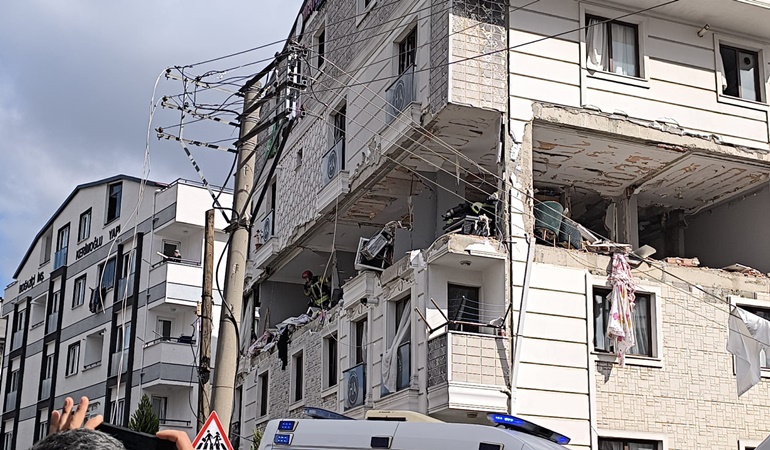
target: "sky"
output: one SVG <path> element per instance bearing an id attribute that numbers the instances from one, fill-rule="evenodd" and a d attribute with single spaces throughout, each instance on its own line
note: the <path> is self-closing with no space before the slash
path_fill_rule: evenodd
<path id="1" fill-rule="evenodd" d="M 150 107 L 156 80 L 166 67 L 191 65 L 287 38 L 302 0 L 227 0 L 216 2 L 197 0 L 4 0 L 0 20 L 0 219 L 0 289 L 8 284 L 36 234 L 77 185 L 121 174 L 142 176 Z M 150 180 L 170 182 L 178 178 L 199 179 L 179 143 L 157 139 L 153 131 L 150 141 Z M 237 67 L 269 58 L 281 49 L 281 44 L 186 69 L 185 74 L 202 75 L 211 70 L 234 69 L 212 78 L 223 81 L 256 73 L 264 63 Z M 232 154 L 210 149 L 190 147 L 209 183 L 222 185 L 232 162 Z M 184 136 L 203 141 L 225 140 L 221 145 L 231 147 L 238 131 L 227 125 L 198 123 L 185 125 Z M 157 108 L 152 127 L 169 127 L 179 123 L 179 111 Z M 182 82 L 161 77 L 154 98 L 184 93 Z M 229 94 L 209 91 L 199 101 L 222 102 Z M 179 128 L 167 128 L 176 134 Z"/>

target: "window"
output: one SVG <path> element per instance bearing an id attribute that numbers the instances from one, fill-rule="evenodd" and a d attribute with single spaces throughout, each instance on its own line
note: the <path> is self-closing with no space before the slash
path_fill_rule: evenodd
<path id="1" fill-rule="evenodd" d="M 719 54 L 721 61 L 721 75 L 722 93 L 727 96 L 735 97 L 755 101 L 762 101 L 759 64 L 760 56 L 757 52 L 749 51 L 721 44 L 719 45 Z"/>
<path id="2" fill-rule="evenodd" d="M 46 357 L 44 364 L 44 379 L 52 379 L 53 375 L 54 355 L 49 353 Z"/>
<path id="3" fill-rule="evenodd" d="M 157 337 L 165 341 L 169 340 L 171 336 L 171 331 L 172 321 L 167 319 L 158 319 L 157 328 Z"/>
<path id="4" fill-rule="evenodd" d="M 120 213 L 122 196 L 122 183 L 116 183 L 108 186 L 107 213 L 106 219 L 105 223 L 108 223 L 120 217 Z"/>
<path id="5" fill-rule="evenodd" d="M 586 65 L 589 70 L 608 72 L 635 77 L 640 77 L 640 64 L 638 34 L 638 25 L 625 23 L 594 16 L 587 16 L 586 45 L 587 52 L 586 59 Z"/>
<path id="6" fill-rule="evenodd" d="M 68 376 L 78 373 L 79 358 L 80 350 L 80 343 L 78 342 L 73 344 L 68 347 L 67 360 L 65 375 Z"/>
<path id="7" fill-rule="evenodd" d="M 104 343 L 104 330 L 88 335 L 86 339 L 86 344 L 84 358 L 84 369 L 95 367 L 101 365 L 103 347 Z"/>
<path id="8" fill-rule="evenodd" d="M 293 356 L 292 361 L 293 372 L 292 373 L 292 382 L 293 390 L 292 401 L 295 402 L 302 400 L 304 391 L 304 368 L 303 353 L 299 352 Z"/>
<path id="9" fill-rule="evenodd" d="M 259 375 L 258 383 L 259 393 L 259 416 L 261 417 L 266 416 L 268 411 L 269 391 L 269 372 L 265 372 Z"/>
<path id="10" fill-rule="evenodd" d="M 41 417 L 40 421 L 38 425 L 35 442 L 43 439 L 47 436 L 49 431 L 48 428 L 47 413 L 41 413 Z"/>
<path id="11" fill-rule="evenodd" d="M 131 334 L 131 326 L 129 322 L 123 326 L 116 329 L 116 337 L 114 345 L 115 349 L 115 352 L 119 352 L 123 350 L 127 350 L 130 348 Z"/>
<path id="12" fill-rule="evenodd" d="M 75 280 L 74 284 L 72 304 L 72 308 L 75 308 L 84 304 L 86 289 L 86 275 L 83 275 Z"/>
<path id="13" fill-rule="evenodd" d="M 354 365 L 360 364 L 366 362 L 367 333 L 367 319 L 363 318 L 353 324 L 354 331 L 353 335 L 354 339 Z"/>
<path id="14" fill-rule="evenodd" d="M 40 266 L 50 261 L 51 252 L 52 250 L 52 235 L 53 231 L 49 230 L 43 238 L 42 237 L 41 245 Z"/>
<path id="15" fill-rule="evenodd" d="M 20 309 L 16 311 L 14 327 L 14 332 L 19 332 L 23 331 L 26 325 L 26 309 Z"/>
<path id="16" fill-rule="evenodd" d="M 326 43 L 325 28 L 316 36 L 317 56 L 317 67 L 320 68 L 322 67 L 325 61 L 325 51 Z"/>
<path id="17" fill-rule="evenodd" d="M 448 318 L 454 322 L 450 326 L 451 330 L 473 333 L 479 333 L 480 311 L 480 289 L 477 287 L 472 287 L 448 284 Z"/>
<path id="18" fill-rule="evenodd" d="M 413 29 L 398 45 L 398 74 L 401 75 L 415 64 L 416 58 L 416 29 Z"/>
<path id="19" fill-rule="evenodd" d="M 111 257 L 105 264 L 100 264 L 98 267 L 99 281 L 98 285 L 105 289 L 109 289 L 113 288 L 115 282 L 116 268 L 116 261 L 115 257 Z"/>
<path id="20" fill-rule="evenodd" d="M 599 450 L 658 450 L 661 445 L 661 441 L 644 440 L 616 439 L 600 438 L 598 440 L 598 444 Z"/>
<path id="21" fill-rule="evenodd" d="M 68 247 L 69 233 L 69 224 L 60 229 L 58 232 L 57 237 L 56 251 L 64 250 Z"/>
<path id="22" fill-rule="evenodd" d="M 302 166 L 303 154 L 303 149 L 299 148 L 296 153 L 295 168 L 296 169 L 300 168 Z"/>
<path id="23" fill-rule="evenodd" d="M 49 310 L 49 314 L 54 314 L 58 312 L 59 310 L 59 306 L 61 299 L 61 291 L 54 291 L 50 301 Z"/>
<path id="24" fill-rule="evenodd" d="M 3 450 L 13 450 L 13 431 L 8 431 L 4 433 L 3 438 Z"/>
<path id="25" fill-rule="evenodd" d="M 8 384 L 9 382 L 9 387 L 8 391 L 10 392 L 14 392 L 18 391 L 19 383 L 19 370 L 17 369 L 13 370 L 10 374 Z"/>
<path id="26" fill-rule="evenodd" d="M 168 257 L 173 257 L 175 252 L 175 251 L 180 250 L 181 243 L 173 241 L 165 241 L 164 239 L 163 244 L 163 255 L 167 256 Z"/>
<path id="27" fill-rule="evenodd" d="M 632 316 L 636 345 L 627 351 L 629 355 L 645 356 L 652 357 L 656 356 L 653 347 L 653 297 L 649 294 L 635 292 L 635 305 Z M 610 289 L 594 288 L 593 292 L 594 302 L 593 308 L 594 326 L 594 349 L 602 352 L 614 352 L 610 342 L 606 335 L 610 306 Z"/>
<path id="28" fill-rule="evenodd" d="M 118 399 L 115 414 L 116 420 L 115 424 L 122 425 L 124 422 L 124 418 L 125 400 L 123 399 Z"/>
<path id="29" fill-rule="evenodd" d="M 340 166 L 338 170 L 344 170 L 345 160 L 346 128 L 346 105 L 343 104 L 332 116 L 332 135 L 333 145 L 335 146 L 339 143 L 339 150 L 340 154 L 337 156 Z"/>
<path id="30" fill-rule="evenodd" d="M 155 396 L 153 395 L 151 398 L 152 405 L 152 409 L 158 418 L 162 425 L 165 421 L 166 417 L 167 405 L 167 397 Z"/>
<path id="31" fill-rule="evenodd" d="M 763 308 L 754 306 L 738 305 L 743 309 L 762 318 L 766 320 L 770 320 L 770 308 Z M 760 351 L 760 364 L 763 369 L 770 369 L 770 354 L 769 356 L 764 348 Z"/>
<path id="32" fill-rule="evenodd" d="M 91 209 L 89 208 L 88 210 L 81 214 L 79 219 L 78 238 L 78 242 L 82 241 L 90 237 L 91 219 Z"/>
<path id="33" fill-rule="evenodd" d="M 324 380 L 324 387 L 327 388 L 336 386 L 338 382 L 338 370 L 337 366 L 338 358 L 338 351 L 337 334 L 332 334 L 324 339 L 324 355 L 325 361 L 323 365 L 325 369 Z"/>

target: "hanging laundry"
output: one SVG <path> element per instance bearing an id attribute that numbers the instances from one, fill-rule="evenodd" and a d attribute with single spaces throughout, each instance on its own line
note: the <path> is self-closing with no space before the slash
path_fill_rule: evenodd
<path id="1" fill-rule="evenodd" d="M 619 360 L 620 367 L 625 367 L 625 353 L 636 344 L 633 327 L 632 316 L 635 299 L 635 285 L 628 261 L 625 254 L 614 253 L 610 278 L 612 289 L 610 296 L 610 310 L 606 335 L 610 340 Z"/>
<path id="2" fill-rule="evenodd" d="M 741 308 L 735 307 L 730 314 L 728 326 L 729 330 L 728 337 L 727 350 L 737 358 L 735 365 L 738 395 L 739 397 L 760 381 L 761 377 L 761 368 L 760 353 L 764 348 L 766 357 L 770 355 L 770 321 L 764 319 Z"/>

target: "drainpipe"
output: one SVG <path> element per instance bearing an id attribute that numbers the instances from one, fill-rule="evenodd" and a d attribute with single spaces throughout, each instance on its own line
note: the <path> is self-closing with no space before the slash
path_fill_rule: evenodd
<path id="1" fill-rule="evenodd" d="M 515 413 L 514 409 L 516 400 L 514 396 L 517 388 L 517 382 L 523 337 L 522 330 L 525 322 L 529 289 L 535 249 L 535 241 L 533 237 L 526 235 L 528 245 L 527 258 L 519 308 L 518 322 L 516 327 L 515 338 L 515 343 L 513 349 L 513 359 L 511 373 L 511 414 Z M 510 259 L 511 271 L 513 271 L 513 259 L 511 255 Z M 513 241 L 510 244 L 511 251 L 513 248 Z M 511 293 L 513 288 L 511 280 Z"/>

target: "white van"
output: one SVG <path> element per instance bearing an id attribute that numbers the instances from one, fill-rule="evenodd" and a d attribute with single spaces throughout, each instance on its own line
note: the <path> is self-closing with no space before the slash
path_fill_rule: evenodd
<path id="1" fill-rule="evenodd" d="M 494 426 L 471 424 L 446 423 L 430 417 L 407 411 L 369 411 L 365 420 L 353 420 L 338 414 L 314 408 L 306 408 L 305 413 L 314 419 L 279 419 L 268 422 L 261 441 L 260 450 L 290 450 L 294 449 L 333 450 L 345 449 L 442 450 L 564 450 L 570 438 L 513 416 L 498 414 L 487 414 L 488 419 Z"/>

